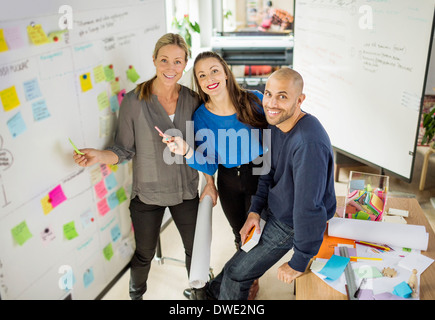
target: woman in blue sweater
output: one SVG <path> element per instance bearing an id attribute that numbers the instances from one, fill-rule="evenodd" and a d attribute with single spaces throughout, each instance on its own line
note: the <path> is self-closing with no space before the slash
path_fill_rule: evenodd
<path id="1" fill-rule="evenodd" d="M 212 177 L 218 170 L 217 185 L 221 204 L 224 212 L 232 228 L 235 238 L 236 248 L 240 246 L 240 231 L 245 222 L 251 202 L 251 196 L 256 193 L 259 176 L 253 168 L 261 166 L 263 152 L 262 141 L 262 129 L 267 128 L 267 122 L 261 105 L 263 96 L 259 91 L 253 91 L 242 89 L 236 81 L 234 76 L 225 61 L 217 54 L 213 52 L 203 52 L 198 55 L 194 64 L 194 72 L 195 82 L 200 96 L 204 102 L 193 114 L 196 150 L 190 147 L 194 142 L 189 140 L 190 146 L 179 137 L 175 137 L 168 144 L 171 151 L 185 156 L 188 165 Z M 253 289 L 255 293 L 259 289 Z"/>

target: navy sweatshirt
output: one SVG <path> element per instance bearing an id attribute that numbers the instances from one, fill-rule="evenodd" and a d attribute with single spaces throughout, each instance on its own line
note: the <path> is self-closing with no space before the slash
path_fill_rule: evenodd
<path id="1" fill-rule="evenodd" d="M 271 167 L 269 173 L 260 177 L 257 192 L 252 198 L 250 212 L 260 213 L 268 207 L 271 213 L 280 221 L 294 228 L 294 253 L 288 264 L 295 270 L 304 272 L 311 258 L 316 255 L 322 243 L 327 221 L 334 215 L 336 207 L 336 200 L 334 186 L 334 168 L 333 153 L 329 137 L 318 119 L 312 115 L 307 114 L 299 120 L 290 132 L 286 133 L 274 126 L 269 126 L 271 133 L 271 145 L 269 149 L 271 153 Z"/>

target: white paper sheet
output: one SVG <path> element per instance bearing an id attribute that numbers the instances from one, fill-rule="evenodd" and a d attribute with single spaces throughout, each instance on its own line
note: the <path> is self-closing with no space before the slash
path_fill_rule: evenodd
<path id="1" fill-rule="evenodd" d="M 190 286 L 194 288 L 200 288 L 204 287 L 208 280 L 210 264 L 210 251 L 212 235 L 212 213 L 213 203 L 210 196 L 205 196 L 203 200 L 199 204 L 197 220 L 195 232 L 189 280 Z"/>
<path id="2" fill-rule="evenodd" d="M 385 244 L 393 246 L 403 247 L 427 251 L 428 245 L 428 234 L 424 226 L 383 222 L 370 221 L 354 219 L 336 218 L 332 218 L 329 222 L 328 231 L 328 235 L 331 236 L 370 242 L 380 244 Z"/>

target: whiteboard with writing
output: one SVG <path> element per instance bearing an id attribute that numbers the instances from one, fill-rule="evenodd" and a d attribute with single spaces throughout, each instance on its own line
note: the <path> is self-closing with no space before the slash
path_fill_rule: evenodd
<path id="1" fill-rule="evenodd" d="M 412 172 L 418 132 L 422 97 L 424 93 L 428 56 L 432 39 L 431 34 L 434 15 L 434 0 L 380 0 L 376 1 L 362 0 L 296 0 L 295 21 L 294 69 L 300 72 L 304 79 L 306 98 L 302 108 L 318 117 L 329 134 L 332 144 L 336 149 L 384 169 L 408 181 L 412 180 Z"/>
<path id="2" fill-rule="evenodd" d="M 134 250 L 134 237 L 128 208 L 132 186 L 131 162 L 112 166 L 98 165 L 88 168 L 78 167 L 73 160 L 73 144 L 80 148 L 86 147 L 103 148 L 111 144 L 120 103 L 124 93 L 133 89 L 136 84 L 150 78 L 156 72 L 152 62 L 152 53 L 157 39 L 166 32 L 164 1 L 156 0 L 101 1 L 72 1 L 66 8 L 60 0 L 42 2 L 28 0 L 12 2 L 2 9 L 0 17 L 0 299 L 95 299 L 129 262 Z"/>

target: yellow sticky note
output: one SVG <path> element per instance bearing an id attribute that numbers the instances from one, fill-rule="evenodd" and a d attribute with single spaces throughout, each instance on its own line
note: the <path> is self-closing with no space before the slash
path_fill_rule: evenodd
<path id="1" fill-rule="evenodd" d="M 94 79 L 96 84 L 97 83 L 102 82 L 106 80 L 106 77 L 103 66 L 101 64 L 93 69 L 94 75 Z"/>
<path id="2" fill-rule="evenodd" d="M 80 76 L 80 83 L 82 91 L 83 92 L 85 92 L 91 89 L 92 89 L 92 84 L 91 80 L 90 73 L 86 73 Z"/>
<path id="3" fill-rule="evenodd" d="M 28 26 L 27 28 L 27 32 L 31 41 L 34 45 L 39 45 L 46 44 L 50 42 L 41 25 L 36 25 L 32 26 Z"/>
<path id="4" fill-rule="evenodd" d="M 53 207 L 51 203 L 49 195 L 47 195 L 41 199 L 41 204 L 44 214 L 46 215 L 53 210 Z"/>
<path id="5" fill-rule="evenodd" d="M 4 37 L 3 29 L 0 29 L 0 52 L 7 51 L 10 49 L 8 47 L 6 41 Z"/>
<path id="6" fill-rule="evenodd" d="M 9 111 L 15 108 L 20 105 L 20 102 L 16 91 L 15 86 L 13 86 L 8 88 L 1 91 L 0 92 L 0 98 L 3 105 L 3 107 L 5 111 Z"/>
<path id="7" fill-rule="evenodd" d="M 120 90 L 120 85 L 119 81 L 115 80 L 110 83 L 112 92 L 113 94 L 117 94 Z"/>
<path id="8" fill-rule="evenodd" d="M 100 111 L 106 108 L 110 105 L 107 93 L 105 92 L 107 91 L 102 91 L 97 97 L 98 104 L 99 108 Z"/>

